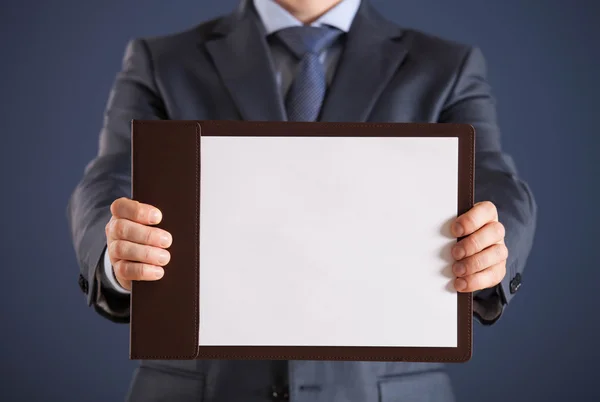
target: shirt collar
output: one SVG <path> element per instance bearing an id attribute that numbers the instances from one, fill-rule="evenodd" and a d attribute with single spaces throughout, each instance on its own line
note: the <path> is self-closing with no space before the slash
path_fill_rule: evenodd
<path id="1" fill-rule="evenodd" d="M 268 35 L 285 28 L 304 25 L 297 19 L 273 0 L 253 0 L 255 8 L 263 24 Z M 362 0 L 343 0 L 317 20 L 310 25 L 319 27 L 326 25 L 336 28 L 344 32 L 348 32 Z"/>

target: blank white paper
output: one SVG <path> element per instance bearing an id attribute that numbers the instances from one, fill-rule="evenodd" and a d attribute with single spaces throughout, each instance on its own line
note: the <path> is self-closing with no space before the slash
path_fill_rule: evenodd
<path id="1" fill-rule="evenodd" d="M 458 138 L 252 137 L 208 137 L 201 137 L 199 340 L 201 346 L 368 346 L 457 347 L 457 295 L 452 286 L 450 246 L 456 241 L 449 235 L 449 223 L 457 214 L 458 164 Z"/>

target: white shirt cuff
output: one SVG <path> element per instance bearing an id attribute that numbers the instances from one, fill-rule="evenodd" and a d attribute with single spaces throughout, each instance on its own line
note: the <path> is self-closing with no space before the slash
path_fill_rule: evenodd
<path id="1" fill-rule="evenodd" d="M 112 265 L 109 258 L 108 254 L 105 249 L 104 256 L 104 263 L 103 265 L 105 277 L 108 283 L 112 286 L 113 290 L 123 294 L 130 294 L 130 291 L 122 287 L 118 282 L 115 277 Z"/>

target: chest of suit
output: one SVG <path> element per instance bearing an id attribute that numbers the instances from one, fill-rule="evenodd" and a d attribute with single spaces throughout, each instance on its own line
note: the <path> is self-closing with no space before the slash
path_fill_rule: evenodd
<path id="1" fill-rule="evenodd" d="M 161 52 L 153 61 L 156 81 L 169 118 L 176 120 L 287 120 L 278 74 L 273 58 L 273 47 L 257 26 L 250 21 L 244 21 L 243 26 L 228 35 L 191 44 L 185 51 Z M 417 48 L 409 50 L 410 33 L 397 38 L 374 35 L 360 36 L 352 31 L 343 36 L 332 51 L 336 59 L 332 71 L 327 72 L 329 84 L 320 119 L 322 121 L 421 122 L 436 122 L 453 83 L 452 71 Z"/>

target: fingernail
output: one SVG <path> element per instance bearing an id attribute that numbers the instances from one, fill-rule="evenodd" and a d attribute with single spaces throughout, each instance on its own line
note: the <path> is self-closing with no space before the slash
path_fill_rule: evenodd
<path id="1" fill-rule="evenodd" d="M 160 236 L 159 242 L 162 247 L 167 247 L 170 245 L 171 241 L 170 236 L 164 234 Z"/>
<path id="2" fill-rule="evenodd" d="M 158 254 L 158 260 L 160 264 L 165 264 L 168 262 L 169 258 L 169 253 L 165 251 L 160 251 Z"/>
<path id="3" fill-rule="evenodd" d="M 454 272 L 457 276 L 461 276 L 465 274 L 466 270 L 466 269 L 462 263 L 457 263 L 459 264 L 455 264 L 454 268 Z"/>
<path id="4" fill-rule="evenodd" d="M 162 268 L 158 267 L 154 268 L 153 267 L 151 271 L 155 278 L 158 279 L 162 278 L 164 274 L 164 270 Z"/>
<path id="5" fill-rule="evenodd" d="M 153 223 L 159 223 L 161 219 L 161 213 L 159 210 L 155 209 L 154 209 L 150 212 L 149 216 L 150 222 Z"/>
<path id="6" fill-rule="evenodd" d="M 457 291 L 461 291 L 465 289 L 466 289 L 467 285 L 466 281 L 463 279 L 459 278 L 455 280 L 455 287 Z"/>
<path id="7" fill-rule="evenodd" d="M 459 260 L 465 257 L 465 250 L 460 246 L 455 246 L 453 249 L 453 254 L 455 258 L 455 259 Z"/>
<path id="8" fill-rule="evenodd" d="M 455 223 L 452 225 L 452 229 L 455 235 L 458 237 L 462 236 L 464 232 L 464 230 L 461 224 L 457 223 Z"/>

